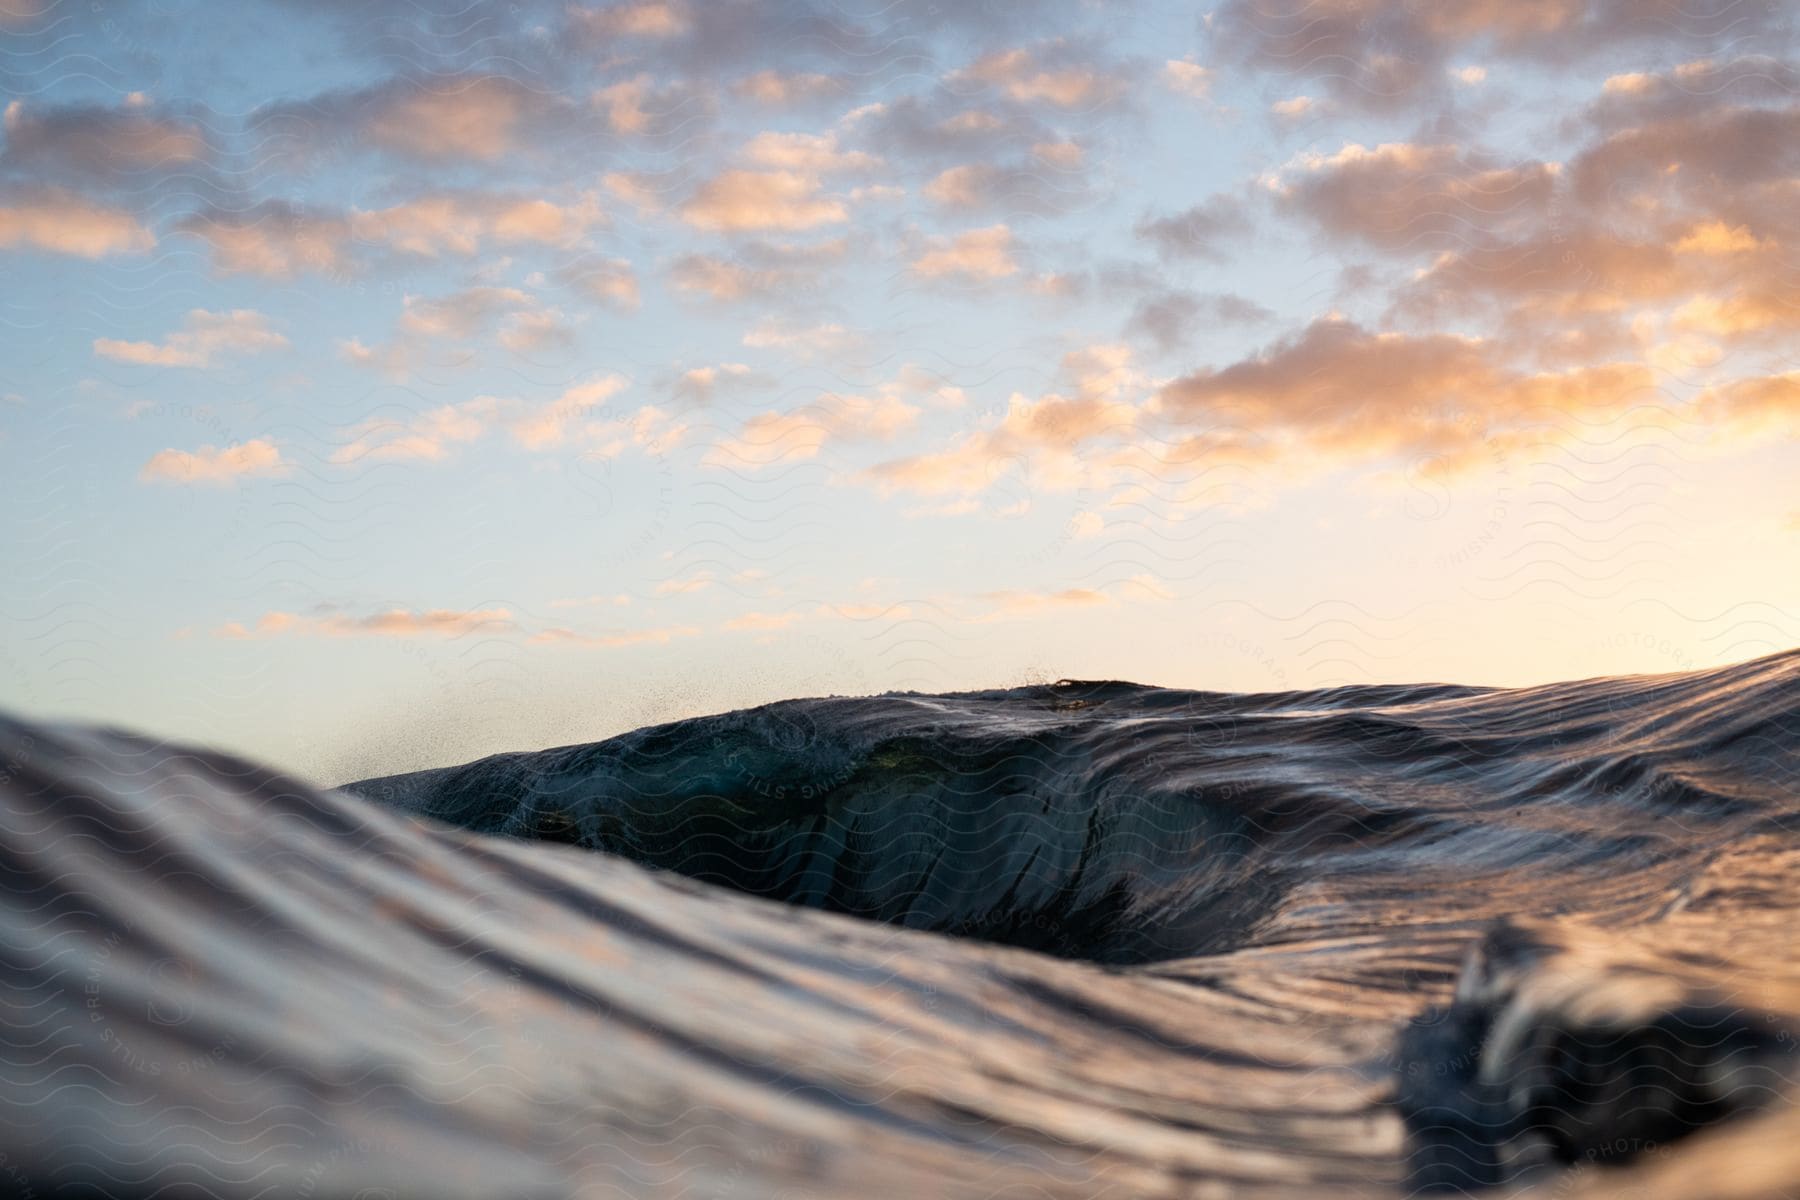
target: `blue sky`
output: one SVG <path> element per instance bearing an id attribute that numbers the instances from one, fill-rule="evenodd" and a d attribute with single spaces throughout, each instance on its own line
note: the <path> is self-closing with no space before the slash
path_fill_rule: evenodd
<path id="1" fill-rule="evenodd" d="M 640 724 L 800 694 L 994 686 L 1069 676 L 1249 690 L 1427 678 L 1505 684 L 1600 673 L 1688 669 L 1790 647 L 1800 626 L 1794 287 L 1800 148 L 1791 16 L 1650 3 L 1272 4 L 811 5 L 766 3 L 81 5 L 4 0 L 0 177 L 0 453 L 8 521 L 0 586 L 0 705 L 112 722 L 252 753 L 327 781 L 608 734 Z"/>

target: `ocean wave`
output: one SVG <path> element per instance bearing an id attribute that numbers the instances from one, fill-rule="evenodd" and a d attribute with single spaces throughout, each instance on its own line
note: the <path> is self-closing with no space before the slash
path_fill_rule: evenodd
<path id="1" fill-rule="evenodd" d="M 107 1194 L 524 1196 L 1404 1194 L 1492 1185 L 1542 1186 L 1557 1195 L 1782 1195 L 1800 1179 L 1800 1120 L 1790 1102 L 1799 1014 L 1800 652 L 1717 670 L 1501 690 L 1431 684 L 1236 696 L 1084 681 L 992 692 L 798 700 L 322 792 L 238 760 L 114 732 L 0 721 L 8 901 L 0 953 L 11 1027 L 0 1075 L 13 1183 Z"/>

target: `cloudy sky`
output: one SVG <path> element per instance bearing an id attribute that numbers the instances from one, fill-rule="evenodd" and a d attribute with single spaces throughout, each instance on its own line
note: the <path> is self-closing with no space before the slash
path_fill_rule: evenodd
<path id="1" fill-rule="evenodd" d="M 1424 679 L 1500 684 L 1722 664 L 1800 642 L 1800 81 L 1792 6 L 1765 0 L 1222 0 L 1209 11 L 1183 4 L 744 0 L 163 3 L 0 0 L 0 502 L 0 706 L 109 721 L 233 748 L 328 781 L 542 745 L 798 694 L 977 688 L 1075 676 L 1252 690 Z"/>

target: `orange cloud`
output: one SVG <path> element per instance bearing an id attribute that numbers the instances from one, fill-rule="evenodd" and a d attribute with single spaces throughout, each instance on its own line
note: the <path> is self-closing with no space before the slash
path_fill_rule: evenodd
<path id="1" fill-rule="evenodd" d="M 1047 61 L 1039 52 L 1023 48 L 987 54 L 951 77 L 951 83 L 976 82 L 995 87 L 1020 103 L 1046 102 L 1060 108 L 1086 108 L 1112 100 L 1123 91 L 1122 83 L 1090 65 L 1068 62 L 1056 63 Z"/>
<path id="2" fill-rule="evenodd" d="M 1141 413 L 1127 396 L 1141 380 L 1131 366 L 1127 347 L 1106 344 L 1066 354 L 1060 368 L 1068 390 L 1033 399 L 1015 393 L 1005 416 L 995 427 L 967 434 L 946 451 L 887 461 L 872 467 L 867 476 L 883 491 L 907 491 L 925 495 L 974 495 L 985 491 L 1021 467 L 1044 486 L 1062 489 L 1079 485 L 1087 476 L 1087 465 L 1075 457 L 1082 445 L 1102 438 L 1129 434 L 1139 423 Z"/>
<path id="3" fill-rule="evenodd" d="M 1116 602 L 1102 592 L 1085 588 L 1071 588 L 1047 593 L 1008 590 L 988 593 L 983 597 L 994 604 L 994 609 L 980 620 L 990 620 L 1029 615 L 1056 609 L 1105 606 Z"/>
<path id="4" fill-rule="evenodd" d="M 836 352 L 840 353 L 856 347 L 862 341 L 857 334 L 836 323 L 805 326 L 770 320 L 762 322 L 745 333 L 741 340 L 745 346 L 762 349 L 780 349 L 800 358 L 811 358 Z"/>
<path id="5" fill-rule="evenodd" d="M 207 209 L 184 218 L 175 225 L 176 231 L 203 239 L 211 250 L 214 270 L 223 274 L 252 274 L 285 281 L 305 271 L 346 275 L 353 267 L 349 251 L 350 223 L 342 214 L 297 206 L 281 201 L 267 201 L 242 210 Z"/>
<path id="6" fill-rule="evenodd" d="M 154 455 L 141 469 L 139 477 L 144 481 L 183 484 L 226 484 L 238 479 L 280 473 L 286 466 L 276 445 L 265 438 L 225 447 L 205 446 L 194 452 L 166 449 Z"/>
<path id="7" fill-rule="evenodd" d="M 1524 373 L 1512 366 L 1506 345 L 1448 334 L 1372 333 L 1348 321 L 1325 319 L 1256 356 L 1220 369 L 1201 370 L 1164 386 L 1159 393 L 1160 408 L 1174 423 L 1232 429 L 1234 442 L 1304 449 L 1332 462 L 1402 454 L 1430 458 L 1441 472 L 1451 472 L 1524 438 L 1525 431 L 1567 412 L 1622 411 L 1654 389 L 1653 374 L 1640 363 L 1614 363 L 1585 366 L 1565 372 Z"/>
<path id="8" fill-rule="evenodd" d="M 614 4 L 606 7 L 576 9 L 574 16 L 592 34 L 607 38 L 626 37 L 661 39 L 676 37 L 686 33 L 692 28 L 692 17 L 686 5 L 665 0 L 641 0 L 635 3 Z"/>
<path id="9" fill-rule="evenodd" d="M 508 609 L 488 609 L 467 611 L 394 609 L 359 617 L 340 614 L 308 616 L 278 610 L 267 612 L 251 626 L 231 621 L 213 632 L 216 637 L 234 640 L 287 635 L 327 637 L 432 637 L 457 638 L 479 633 L 489 634 L 511 632 L 517 628 Z"/>
<path id="10" fill-rule="evenodd" d="M 1695 224 L 1674 245 L 1673 250 L 1679 254 L 1699 254 L 1715 256 L 1736 255 L 1763 248 L 1764 244 L 1743 225 L 1731 226 L 1720 220 L 1711 220 Z"/>
<path id="11" fill-rule="evenodd" d="M 774 70 L 763 70 L 738 81 L 733 87 L 734 94 L 757 103 L 773 106 L 789 105 L 806 100 L 833 95 L 842 89 L 842 84 L 831 76 L 815 73 L 784 74 Z"/>
<path id="12" fill-rule="evenodd" d="M 696 253 L 679 257 L 670 267 L 669 279 L 678 291 L 702 295 L 721 302 L 774 295 L 817 284 L 824 272 L 847 255 L 849 241 L 843 237 L 808 245 L 773 242 L 754 242 L 738 246 L 733 257 Z"/>
<path id="13" fill-rule="evenodd" d="M 366 122 L 366 136 L 383 147 L 425 159 L 496 159 L 514 149 L 518 129 L 536 101 L 524 86 L 499 76 L 478 76 L 448 81 L 430 88 L 384 94 Z"/>
<path id="14" fill-rule="evenodd" d="M 532 303 L 532 296 L 516 288 L 476 286 L 437 299 L 411 295 L 404 297 L 400 326 L 404 331 L 426 337 L 465 340 L 472 336 L 497 314 L 527 307 Z"/>
<path id="15" fill-rule="evenodd" d="M 1698 400 L 1697 407 L 1709 420 L 1727 423 L 1749 433 L 1771 432 L 1778 437 L 1789 437 L 1800 424 L 1800 370 L 1780 374 L 1741 379 L 1710 388 Z"/>
<path id="16" fill-rule="evenodd" d="M 484 436 L 498 421 L 506 402 L 487 395 L 463 403 L 444 405 L 401 419 L 371 418 L 344 431 L 349 440 L 330 455 L 331 462 L 443 460 L 452 446 L 473 442 Z"/>
<path id="17" fill-rule="evenodd" d="M 339 343 L 347 361 L 403 378 L 421 362 L 436 354 L 444 367 L 466 366 L 474 358 L 470 345 L 497 327 L 499 344 L 516 354 L 527 355 L 570 342 L 573 335 L 560 310 L 543 306 L 533 295 L 517 288 L 482 284 L 438 297 L 404 295 L 395 339 L 387 344 L 370 346 L 355 338 Z M 450 346 L 448 353 L 440 355 L 435 347 L 439 342 Z"/>
<path id="18" fill-rule="evenodd" d="M 1757 38 L 1783 27 L 1782 17 L 1775 8 L 1735 11 L 1728 17 L 1675 0 L 1524 0 L 1395 6 L 1390 0 L 1344 0 L 1298 5 L 1279 0 L 1225 0 L 1208 15 L 1215 60 L 1235 67 L 1319 80 L 1342 103 L 1369 110 L 1397 110 L 1453 79 L 1467 83 L 1466 68 L 1452 72 L 1452 60 L 1472 44 L 1499 57 L 1560 64 L 1594 54 L 1619 54 L 1625 46 L 1651 57 L 1713 44 L 1754 44 Z"/>
<path id="19" fill-rule="evenodd" d="M 516 440 L 527 449 L 540 450 L 562 445 L 569 438 L 573 425 L 628 386 L 628 381 L 621 376 L 614 374 L 569 387 L 554 401 L 513 424 L 511 430 Z"/>
<path id="20" fill-rule="evenodd" d="M 703 229 L 724 232 L 768 230 L 797 231 L 846 221 L 848 213 L 842 203 L 819 194 L 819 181 L 813 176 L 789 170 L 757 171 L 734 169 L 726 171 L 703 184 L 681 208 L 681 216 L 690 224 Z"/>
<path id="21" fill-rule="evenodd" d="M 880 164 L 881 160 L 865 152 L 840 150 L 835 134 L 829 133 L 815 135 L 795 132 L 763 132 L 744 146 L 743 155 L 746 160 L 762 168 L 817 174 L 870 169 Z"/>
<path id="22" fill-rule="evenodd" d="M 1336 238 L 1354 238 L 1388 251 L 1405 252 L 1448 242 L 1459 247 L 1478 235 L 1500 233 L 1525 226 L 1546 210 L 1559 171 L 1549 163 L 1497 166 L 1454 146 L 1388 143 L 1372 148 L 1350 143 L 1332 155 L 1305 155 L 1297 172 L 1284 172 L 1274 186 L 1282 206 L 1310 218 L 1320 229 Z"/>
<path id="23" fill-rule="evenodd" d="M 602 176 L 601 181 L 609 192 L 644 213 L 658 213 L 664 206 L 664 194 L 655 181 L 656 177 L 645 173 L 609 172 Z"/>
<path id="24" fill-rule="evenodd" d="M 710 465 L 762 467 L 783 461 L 813 458 L 829 442 L 890 440 L 916 423 L 920 409 L 892 395 L 863 396 L 826 393 L 808 405 L 784 413 L 766 412 L 748 420 L 737 436 L 719 442 L 704 459 Z"/>
<path id="25" fill-rule="evenodd" d="M 348 234 L 359 241 L 382 243 L 421 257 L 435 257 L 446 251 L 467 257 L 478 252 L 486 239 L 502 243 L 532 243 L 567 246 L 606 220 L 592 194 L 565 206 L 546 199 L 471 193 L 447 193 L 426 196 L 384 209 L 352 212 L 344 225 Z"/>
<path id="26" fill-rule="evenodd" d="M 220 355 L 249 355 L 289 346 L 288 340 L 270 327 L 266 316 L 252 310 L 236 310 L 220 313 L 195 308 L 188 313 L 182 329 L 171 334 L 160 343 L 102 338 L 93 340 L 93 349 L 99 356 L 122 362 L 144 365 L 211 368 Z"/>
<path id="27" fill-rule="evenodd" d="M 1167 60 L 1162 72 L 1165 85 L 1173 91 L 1197 99 L 1209 99 L 1214 75 L 1210 69 L 1188 60 Z"/>
<path id="28" fill-rule="evenodd" d="M 40 188 L 0 196 L 0 249 L 26 248 L 90 259 L 97 259 L 119 254 L 142 254 L 156 245 L 156 237 L 131 214 L 62 189 Z"/>
<path id="29" fill-rule="evenodd" d="M 608 307 L 622 311 L 634 311 L 640 307 L 641 299 L 639 284 L 633 265 L 629 260 L 621 258 L 604 259 L 591 257 L 568 264 L 556 272 L 557 279 L 589 299 Z"/>
<path id="30" fill-rule="evenodd" d="M 661 456 L 679 446 L 690 431 L 690 426 L 671 417 L 666 411 L 646 404 L 630 416 L 606 422 L 594 422 L 580 431 L 593 456 L 603 459 L 616 458 L 628 448 L 636 448 L 647 454 Z"/>
<path id="31" fill-rule="evenodd" d="M 1002 224 L 968 231 L 949 238 L 935 237 L 928 240 L 928 248 L 910 263 L 913 272 L 928 279 L 958 276 L 971 279 L 994 279 L 1015 275 L 1020 269 L 1014 255 L 1014 239 L 1009 227 Z"/>

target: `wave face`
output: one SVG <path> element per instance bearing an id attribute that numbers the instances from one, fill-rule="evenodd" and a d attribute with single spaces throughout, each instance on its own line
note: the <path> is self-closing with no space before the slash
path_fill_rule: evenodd
<path id="1" fill-rule="evenodd" d="M 1788 1196 L 1800 1181 L 1800 1111 L 1791 1104 L 1800 1007 L 1800 652 L 1717 671 L 1500 690 L 1430 685 L 1235 696 L 1087 682 L 959 695 L 800 700 L 321 792 L 239 761 L 114 733 L 0 721 L 0 794 L 9 896 L 0 970 L 12 1023 L 0 1079 L 13 1184 L 114 1195 L 979 1196 L 1398 1195 L 1511 1183 L 1565 1196 Z"/>

